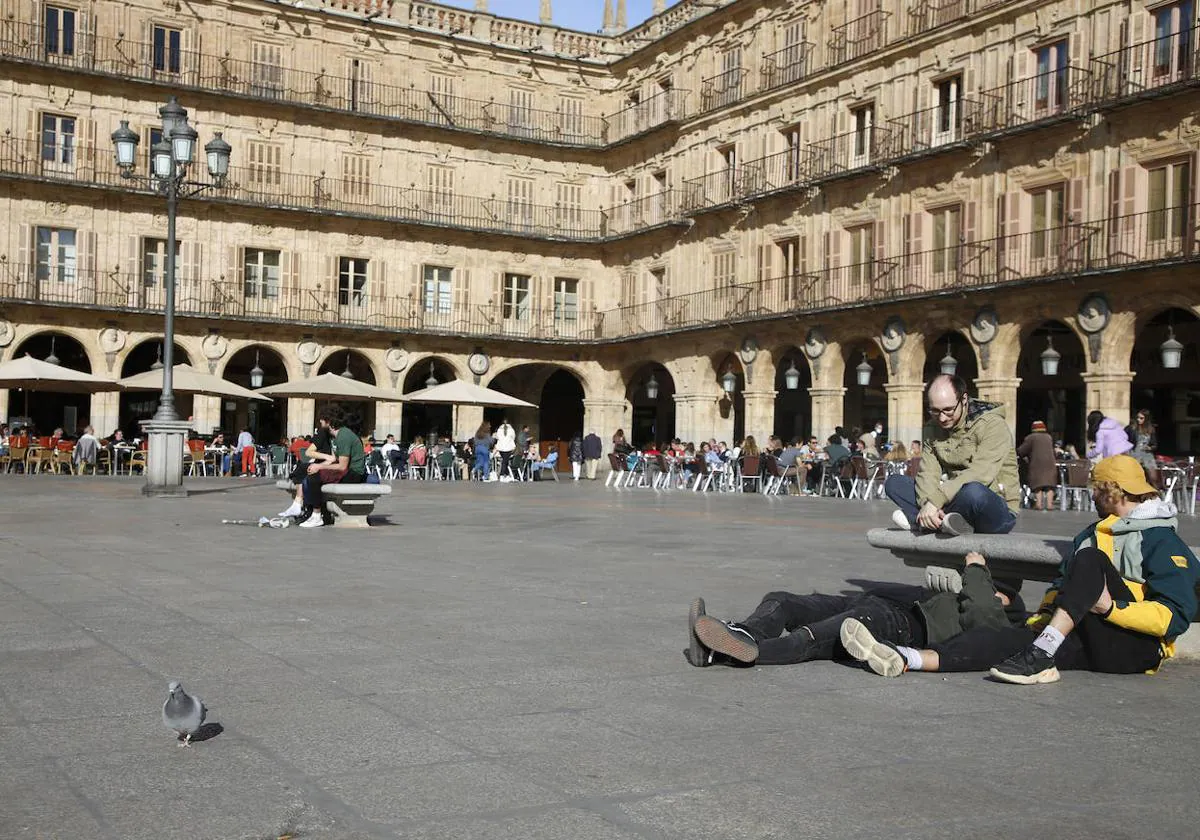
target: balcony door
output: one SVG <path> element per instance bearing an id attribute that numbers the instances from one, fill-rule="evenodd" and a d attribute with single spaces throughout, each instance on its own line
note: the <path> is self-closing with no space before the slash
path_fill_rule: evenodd
<path id="1" fill-rule="evenodd" d="M 934 115 L 933 126 L 932 145 L 937 146 L 955 142 L 959 139 L 961 122 L 961 91 L 962 79 L 960 75 L 939 81 L 936 86 L 937 102 Z"/>
<path id="2" fill-rule="evenodd" d="M 75 170 L 76 144 L 76 121 L 75 117 L 51 114 L 41 114 L 41 165 L 43 173 L 56 173 L 73 174 Z"/>
<path id="3" fill-rule="evenodd" d="M 1195 9 L 1195 0 L 1183 0 L 1155 10 L 1153 14 L 1155 31 L 1153 73 L 1155 86 L 1187 78 L 1191 74 L 1195 59 L 1194 48 L 1196 20 Z"/>
<path id="4" fill-rule="evenodd" d="M 1034 90 L 1035 118 L 1061 113 L 1067 107 L 1067 87 L 1069 54 L 1067 41 L 1063 40 L 1035 49 L 1036 65 L 1036 75 L 1034 81 Z"/>

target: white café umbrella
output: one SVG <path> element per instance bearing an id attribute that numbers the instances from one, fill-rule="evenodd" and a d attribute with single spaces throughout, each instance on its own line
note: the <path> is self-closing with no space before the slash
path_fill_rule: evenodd
<path id="1" fill-rule="evenodd" d="M 404 400 L 399 393 L 386 390 L 336 373 L 329 372 L 318 376 L 281 383 L 260 389 L 257 393 L 273 397 L 321 398 L 351 401 L 377 400 L 398 402 Z"/>
<path id="2" fill-rule="evenodd" d="M 195 368 L 185 363 L 173 365 L 173 391 L 177 393 L 270 401 L 270 397 L 260 396 L 258 392 L 253 391 L 228 380 Z M 148 371 L 127 377 L 119 381 L 119 385 L 127 390 L 144 391 L 160 391 L 163 385 L 163 371 L 158 369 Z"/>
<path id="3" fill-rule="evenodd" d="M 121 390 L 122 386 L 119 382 L 99 378 L 90 374 L 37 359 L 27 355 L 0 364 L 0 388 L 19 388 L 25 391 L 25 415 L 28 416 L 28 395 L 30 391 L 41 391 L 91 394 L 104 391 Z"/>
<path id="4" fill-rule="evenodd" d="M 460 380 L 454 380 L 406 394 L 402 398 L 409 402 L 494 407 L 512 407 L 535 408 L 539 406 L 501 392 Z"/>

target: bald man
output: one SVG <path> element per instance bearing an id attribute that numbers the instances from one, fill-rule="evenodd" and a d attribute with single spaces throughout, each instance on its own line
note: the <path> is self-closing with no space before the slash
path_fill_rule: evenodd
<path id="1" fill-rule="evenodd" d="M 929 422 L 924 426 L 921 462 L 916 479 L 894 474 L 885 482 L 885 493 L 899 508 L 892 517 L 900 528 L 957 535 L 974 533 L 1005 534 L 1013 529 L 1020 504 L 1020 488 L 1014 442 L 1002 406 L 970 398 L 963 378 L 941 374 L 932 381 L 927 390 Z"/>

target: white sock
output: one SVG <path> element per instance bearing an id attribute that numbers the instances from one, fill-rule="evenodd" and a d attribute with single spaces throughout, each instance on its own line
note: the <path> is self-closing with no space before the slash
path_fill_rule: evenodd
<path id="1" fill-rule="evenodd" d="M 914 671 L 918 671 L 923 669 L 923 662 L 919 650 L 910 647 L 900 646 L 896 646 L 897 651 L 905 658 L 909 670 Z"/>
<path id="2" fill-rule="evenodd" d="M 1040 635 L 1034 640 L 1033 645 L 1045 652 L 1048 656 L 1053 657 L 1065 639 L 1064 635 L 1052 626 L 1046 626 Z"/>

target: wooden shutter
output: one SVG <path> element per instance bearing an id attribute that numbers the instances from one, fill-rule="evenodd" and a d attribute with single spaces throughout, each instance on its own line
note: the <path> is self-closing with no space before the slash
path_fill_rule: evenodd
<path id="1" fill-rule="evenodd" d="M 423 279 L 424 265 L 417 263 L 411 267 L 410 276 L 410 280 L 411 286 L 406 295 L 401 294 L 401 298 L 407 296 L 412 302 L 412 306 L 411 310 L 413 314 L 424 312 L 424 294 Z"/>
<path id="2" fill-rule="evenodd" d="M 1126 216 L 1131 216 L 1138 212 L 1139 198 L 1139 193 L 1144 194 L 1146 190 L 1143 182 L 1147 182 L 1146 171 L 1143 167 L 1135 165 L 1123 167 L 1120 172 L 1120 198 L 1119 215 Z"/>
<path id="3" fill-rule="evenodd" d="M 96 168 L 96 124 L 94 120 L 85 118 L 77 118 L 75 125 L 75 165 L 77 177 L 90 180 L 94 177 Z"/>
<path id="4" fill-rule="evenodd" d="M 320 304 L 322 311 L 335 310 L 341 305 L 339 267 L 340 269 L 340 256 L 326 256 L 324 270 L 322 286 L 328 290 Z M 301 311 L 310 304 L 311 298 L 305 295 L 300 298 L 298 306 Z"/>
<path id="5" fill-rule="evenodd" d="M 924 218 L 926 214 L 922 210 L 909 214 L 907 220 L 906 231 L 907 239 L 905 247 L 906 254 L 915 255 L 924 251 Z"/>
<path id="6" fill-rule="evenodd" d="M 284 251 L 280 257 L 280 286 L 278 304 L 281 309 L 287 310 L 294 306 L 298 298 L 301 257 L 297 251 Z"/>
<path id="7" fill-rule="evenodd" d="M 502 311 L 504 284 L 504 272 L 495 272 L 493 279 L 493 283 L 491 299 L 493 305 L 497 307 L 498 313 Z"/>
<path id="8" fill-rule="evenodd" d="M 119 286 L 127 290 L 127 305 L 132 306 L 138 305 L 142 285 L 141 270 L 141 237 L 134 235 L 129 235 L 124 238 L 124 252 L 122 261 L 123 275 L 120 279 Z"/>
<path id="9" fill-rule="evenodd" d="M 886 221 L 880 220 L 874 223 L 873 235 L 874 255 L 873 259 L 877 262 L 881 262 L 885 260 L 887 256 L 886 245 Z"/>
<path id="10" fill-rule="evenodd" d="M 236 246 L 226 248 L 227 269 L 222 291 L 224 294 L 218 297 L 221 302 L 227 297 L 235 301 L 244 299 L 244 276 L 243 249 Z"/>
<path id="11" fill-rule="evenodd" d="M 471 291 L 472 277 L 470 269 L 464 269 L 452 271 L 452 310 L 457 318 L 461 317 L 460 313 L 464 313 Z"/>
<path id="12" fill-rule="evenodd" d="M 77 235 L 78 249 L 77 258 L 78 262 L 81 288 L 90 290 L 89 294 L 94 296 L 96 285 L 96 271 L 98 243 L 98 235 L 91 231 L 79 231 Z M 91 299 L 84 300 L 80 302 L 95 302 Z"/>
<path id="13" fill-rule="evenodd" d="M 975 242 L 978 237 L 978 203 L 974 201 L 967 201 L 962 206 L 962 212 L 961 235 L 964 242 Z"/>
<path id="14" fill-rule="evenodd" d="M 1027 229 L 1031 226 L 1026 222 L 1022 223 L 1023 206 L 1029 202 L 1024 202 L 1025 195 L 1020 190 L 1003 195 L 1000 200 L 1003 215 L 1002 234 L 1007 237 L 1017 236 L 1023 229 Z"/>
<path id="15" fill-rule="evenodd" d="M 368 263 L 368 291 L 367 309 L 371 316 L 382 316 L 387 313 L 386 300 L 386 289 L 385 278 L 386 268 L 382 258 L 371 258 Z"/>
<path id="16" fill-rule="evenodd" d="M 1077 225 L 1083 223 L 1087 218 L 1086 210 L 1085 183 L 1084 179 L 1078 178 L 1070 180 L 1067 186 L 1067 193 L 1068 211 L 1070 222 Z"/>
<path id="17" fill-rule="evenodd" d="M 842 261 L 842 232 L 839 230 L 831 230 L 824 233 L 824 250 L 826 263 L 826 267 L 831 271 L 838 269 L 841 265 Z"/>

